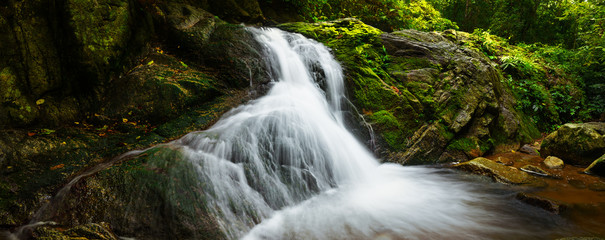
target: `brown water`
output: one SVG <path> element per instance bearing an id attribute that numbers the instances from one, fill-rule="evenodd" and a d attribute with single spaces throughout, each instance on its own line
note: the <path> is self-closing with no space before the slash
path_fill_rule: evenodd
<path id="1" fill-rule="evenodd" d="M 542 163 L 544 159 L 538 156 L 525 154 L 517 152 L 512 152 L 493 155 L 486 158 L 496 161 L 500 161 L 504 164 L 519 168 L 529 164 L 539 167 L 554 176 L 556 178 L 540 177 L 548 185 L 542 188 L 528 190 L 534 195 L 554 201 L 564 208 L 560 214 L 563 218 L 568 220 L 582 230 L 589 236 L 596 236 L 605 237 L 605 178 L 582 173 L 585 168 L 569 165 L 565 165 L 563 169 L 549 169 Z"/>

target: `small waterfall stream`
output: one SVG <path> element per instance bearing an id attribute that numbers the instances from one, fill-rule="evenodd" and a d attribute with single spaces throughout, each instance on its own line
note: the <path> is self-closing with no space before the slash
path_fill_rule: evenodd
<path id="1" fill-rule="evenodd" d="M 231 111 L 208 130 L 190 133 L 178 140 L 165 144 L 181 152 L 186 160 L 191 162 L 203 187 L 207 207 L 227 236 L 232 239 L 530 239 L 556 237 L 561 219 L 511 200 L 513 192 L 498 185 L 465 179 L 469 177 L 449 170 L 423 167 L 405 167 L 395 164 L 381 164 L 345 127 L 342 106 L 345 100 L 342 68 L 325 46 L 302 36 L 275 29 L 250 29 L 265 48 L 268 63 L 271 67 L 273 79 L 272 86 L 267 95 Z M 51 203 L 60 201 L 75 181 L 109 167 L 110 163 L 89 171 L 70 182 Z M 43 224 L 44 217 L 32 219 L 32 224 L 21 228 L 8 239 L 19 239 L 24 229 Z M 54 205 L 48 203 L 36 216 L 48 215 Z M 124 156 L 136 155 L 143 151 L 134 151 Z"/>
<path id="2" fill-rule="evenodd" d="M 210 206 L 225 232 L 232 238 L 257 239 L 413 239 L 439 238 L 456 239 L 489 238 L 497 236 L 535 237 L 544 234 L 541 223 L 531 225 L 517 218 L 501 195 L 482 193 L 479 187 L 446 174 L 438 174 L 440 170 L 418 167 L 404 167 L 393 164 L 380 164 L 364 146 L 357 141 L 345 127 L 342 115 L 341 103 L 345 100 L 342 69 L 326 47 L 302 36 L 275 29 L 252 29 L 257 39 L 266 49 L 268 61 L 273 71 L 273 86 L 266 96 L 231 111 L 209 130 L 189 134 L 171 144 L 181 147 L 188 159 L 198 166 L 200 180 L 208 184 L 206 191 Z"/>

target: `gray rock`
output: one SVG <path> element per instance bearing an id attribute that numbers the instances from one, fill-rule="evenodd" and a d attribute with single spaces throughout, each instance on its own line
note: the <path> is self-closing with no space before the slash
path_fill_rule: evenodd
<path id="1" fill-rule="evenodd" d="M 519 150 L 519 152 L 525 153 L 527 154 L 539 156 L 540 155 L 538 149 L 528 144 L 524 144 Z"/>

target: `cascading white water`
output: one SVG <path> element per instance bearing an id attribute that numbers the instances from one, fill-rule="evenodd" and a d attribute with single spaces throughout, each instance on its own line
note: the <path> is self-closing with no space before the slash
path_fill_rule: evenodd
<path id="1" fill-rule="evenodd" d="M 323 45 L 300 35 L 288 33 L 275 29 L 253 30 L 257 39 L 266 49 L 269 63 L 273 69 L 274 83 L 267 95 L 246 105 L 234 109 L 208 130 L 189 134 L 171 144 L 181 148 L 187 159 L 195 163 L 199 171 L 200 180 L 204 183 L 208 205 L 229 237 L 249 239 L 369 239 L 484 238 L 525 232 L 520 236 L 532 236 L 526 230 L 510 229 L 511 216 L 493 209 L 503 207 L 490 194 L 477 192 L 473 185 L 444 174 L 436 174 L 439 170 L 417 167 L 404 167 L 393 164 L 381 164 L 345 128 L 341 111 L 341 102 L 344 98 L 342 69 Z"/>

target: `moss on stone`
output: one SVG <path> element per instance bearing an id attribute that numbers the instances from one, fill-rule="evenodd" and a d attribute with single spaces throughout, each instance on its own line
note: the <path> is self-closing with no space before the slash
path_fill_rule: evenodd
<path id="1" fill-rule="evenodd" d="M 124 0 L 99 0 L 95 1 L 81 0 L 69 0 L 67 4 L 71 18 L 69 23 L 74 29 L 75 36 L 81 45 L 83 52 L 88 59 L 93 59 L 98 66 L 107 66 L 114 60 L 122 54 L 130 35 L 130 27 L 129 29 L 130 15 L 128 1 Z"/>

